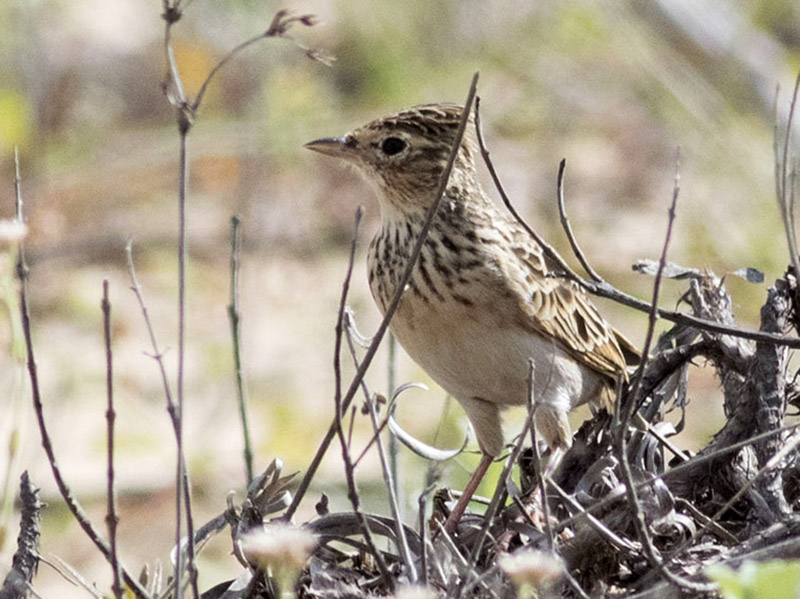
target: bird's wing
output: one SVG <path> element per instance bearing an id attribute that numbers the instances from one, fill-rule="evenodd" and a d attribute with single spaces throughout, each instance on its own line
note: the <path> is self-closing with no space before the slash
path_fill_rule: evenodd
<path id="1" fill-rule="evenodd" d="M 542 249 L 524 230 L 519 229 L 512 238 L 511 249 L 516 259 L 497 261 L 500 268 L 505 270 L 503 279 L 519 302 L 523 318 L 533 331 L 552 339 L 576 359 L 593 369 L 611 377 L 621 374 L 626 380 L 626 355 L 635 356 L 636 352 L 632 345 L 605 321 L 584 291 L 575 283 L 550 271 Z"/>

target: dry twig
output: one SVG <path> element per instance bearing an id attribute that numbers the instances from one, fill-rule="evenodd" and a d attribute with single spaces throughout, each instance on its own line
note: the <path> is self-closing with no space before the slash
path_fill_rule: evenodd
<path id="1" fill-rule="evenodd" d="M 646 313 L 652 310 L 651 304 L 615 288 L 603 279 L 599 281 L 590 281 L 578 276 L 559 254 L 524 221 L 514 207 L 504 190 L 482 138 L 479 116 L 476 111 L 476 126 L 481 154 L 504 204 L 511 214 L 542 248 L 546 254 L 558 267 L 558 274 L 575 282 L 590 293 L 605 298 Z M 741 338 L 772 343 L 800 350 L 800 338 L 759 331 L 751 331 L 725 325 L 677 311 L 658 308 L 657 316 L 675 323 L 721 334 L 726 334 Z M 597 273 L 592 268 L 589 272 Z"/>
<path id="2" fill-rule="evenodd" d="M 234 366 L 237 394 L 237 400 L 242 428 L 244 446 L 243 451 L 247 486 L 253 482 L 253 455 L 250 438 L 247 409 L 247 401 L 241 354 L 241 316 L 239 308 L 240 241 L 240 219 L 234 215 L 231 219 L 231 248 L 230 267 L 231 271 L 230 288 L 230 302 L 228 308 L 228 314 L 231 327 Z"/>
<path id="3" fill-rule="evenodd" d="M 31 392 L 34 409 L 43 447 L 52 471 L 56 485 L 70 512 L 90 539 L 108 561 L 112 562 L 111 548 L 96 530 L 61 474 L 45 419 L 39 384 L 38 370 L 33 347 L 27 288 L 28 270 L 25 261 L 23 247 L 21 243 L 18 251 L 17 274 L 20 284 L 20 304 L 23 334 L 25 342 L 28 372 L 31 385 Z M 142 586 L 120 564 L 120 571 L 125 582 L 138 599 L 149 599 L 149 596 Z M 17 214 L 22 217 L 22 199 L 19 185 L 17 185 Z M 15 174 L 19 180 L 19 171 Z"/>
<path id="4" fill-rule="evenodd" d="M 679 194 L 679 175 L 678 168 L 679 162 L 676 158 L 676 167 L 672 199 L 670 207 L 666 234 L 653 287 L 653 295 L 645 340 L 642 351 L 642 357 L 637 371 L 633 376 L 633 383 L 628 393 L 626 405 L 618 405 L 618 410 L 622 410 L 616 442 L 623 480 L 636 531 L 648 562 L 654 567 L 664 580 L 675 586 L 699 592 L 714 590 L 717 586 L 695 583 L 673 573 L 667 569 L 663 561 L 657 553 L 648 529 L 639 501 L 638 494 L 628 457 L 627 446 L 627 436 L 632 417 L 640 402 L 641 383 L 647 364 L 658 315 L 658 303 L 663 272 L 666 262 L 666 256 L 676 216 L 676 206 Z"/>
<path id="5" fill-rule="evenodd" d="M 121 599 L 123 592 L 120 577 L 120 570 L 117 547 L 117 528 L 119 520 L 116 509 L 114 458 L 114 426 L 116 418 L 113 396 L 113 360 L 111 340 L 111 323 L 110 314 L 111 308 L 108 292 L 109 287 L 108 280 L 103 280 L 103 297 L 101 305 L 103 314 L 103 325 L 106 362 L 107 409 L 106 413 L 107 427 L 107 512 L 106 521 L 108 526 L 111 557 L 110 563 L 112 568 L 112 591 L 116 599 Z"/>
<path id="6" fill-rule="evenodd" d="M 347 271 L 343 284 L 335 331 L 334 362 L 335 388 L 334 398 L 335 410 L 335 429 L 340 441 L 345 474 L 348 490 L 348 497 L 351 503 L 353 511 L 359 521 L 365 541 L 376 562 L 387 589 L 394 590 L 394 580 L 389 571 L 381 553 L 377 548 L 372 537 L 368 522 L 360 508 L 360 500 L 356 483 L 354 468 L 342 422 L 343 406 L 341 390 L 342 377 L 341 372 L 341 347 L 343 336 L 345 307 L 351 279 L 358 236 L 359 225 L 362 217 L 362 210 L 360 206 L 356 211 L 355 224 Z"/>

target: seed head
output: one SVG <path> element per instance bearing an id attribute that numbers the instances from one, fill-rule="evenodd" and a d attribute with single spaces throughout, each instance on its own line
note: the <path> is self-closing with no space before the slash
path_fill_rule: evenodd
<path id="1" fill-rule="evenodd" d="M 517 586 L 529 585 L 535 587 L 548 585 L 556 580 L 562 575 L 564 568 L 563 561 L 552 553 L 530 550 L 524 550 L 501 556 L 498 562 L 501 568 Z"/>
<path id="2" fill-rule="evenodd" d="M 316 544 L 314 536 L 308 531 L 287 525 L 279 524 L 272 524 L 250 532 L 243 536 L 240 540 L 242 551 L 248 561 L 266 569 L 298 571 L 304 566 L 306 561 Z"/>
<path id="3" fill-rule="evenodd" d="M 395 599 L 436 599 L 437 595 L 434 590 L 428 587 L 415 585 L 409 585 L 405 586 L 398 588 L 395 594 Z"/>

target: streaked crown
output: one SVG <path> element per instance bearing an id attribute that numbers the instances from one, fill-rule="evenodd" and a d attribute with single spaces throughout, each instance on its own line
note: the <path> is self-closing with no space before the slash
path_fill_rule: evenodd
<path id="1" fill-rule="evenodd" d="M 381 199 L 407 208 L 411 205 L 426 206 L 435 193 L 457 132 L 463 110 L 461 106 L 450 104 L 425 104 L 373 121 L 340 137 L 320 139 L 306 144 L 307 148 L 326 154 L 342 158 L 357 168 L 378 190 Z M 451 185 L 473 185 L 475 173 L 474 158 L 476 149 L 469 126 L 462 141 L 450 181 Z"/>

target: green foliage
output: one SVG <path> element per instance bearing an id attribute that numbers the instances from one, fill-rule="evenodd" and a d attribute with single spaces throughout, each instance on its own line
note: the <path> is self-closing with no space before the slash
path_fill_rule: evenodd
<path id="1" fill-rule="evenodd" d="M 31 110 L 27 99 L 15 89 L 7 88 L 0 88 L 0 155 L 6 156 L 12 153 L 14 147 L 25 147 L 28 143 L 33 127 Z"/>
<path id="2" fill-rule="evenodd" d="M 796 599 L 800 597 L 800 561 L 788 561 L 776 560 L 762 563 L 747 561 L 737 570 L 721 565 L 712 565 L 705 570 L 708 576 L 718 584 L 725 599 Z"/>
<path id="3" fill-rule="evenodd" d="M 564 4 L 560 6 L 556 22 L 556 38 L 564 45 L 564 50 L 575 56 L 583 56 L 590 57 L 598 52 L 605 52 L 612 38 L 612 32 L 608 18 L 608 14 L 603 12 L 599 7 L 590 5 Z"/>

